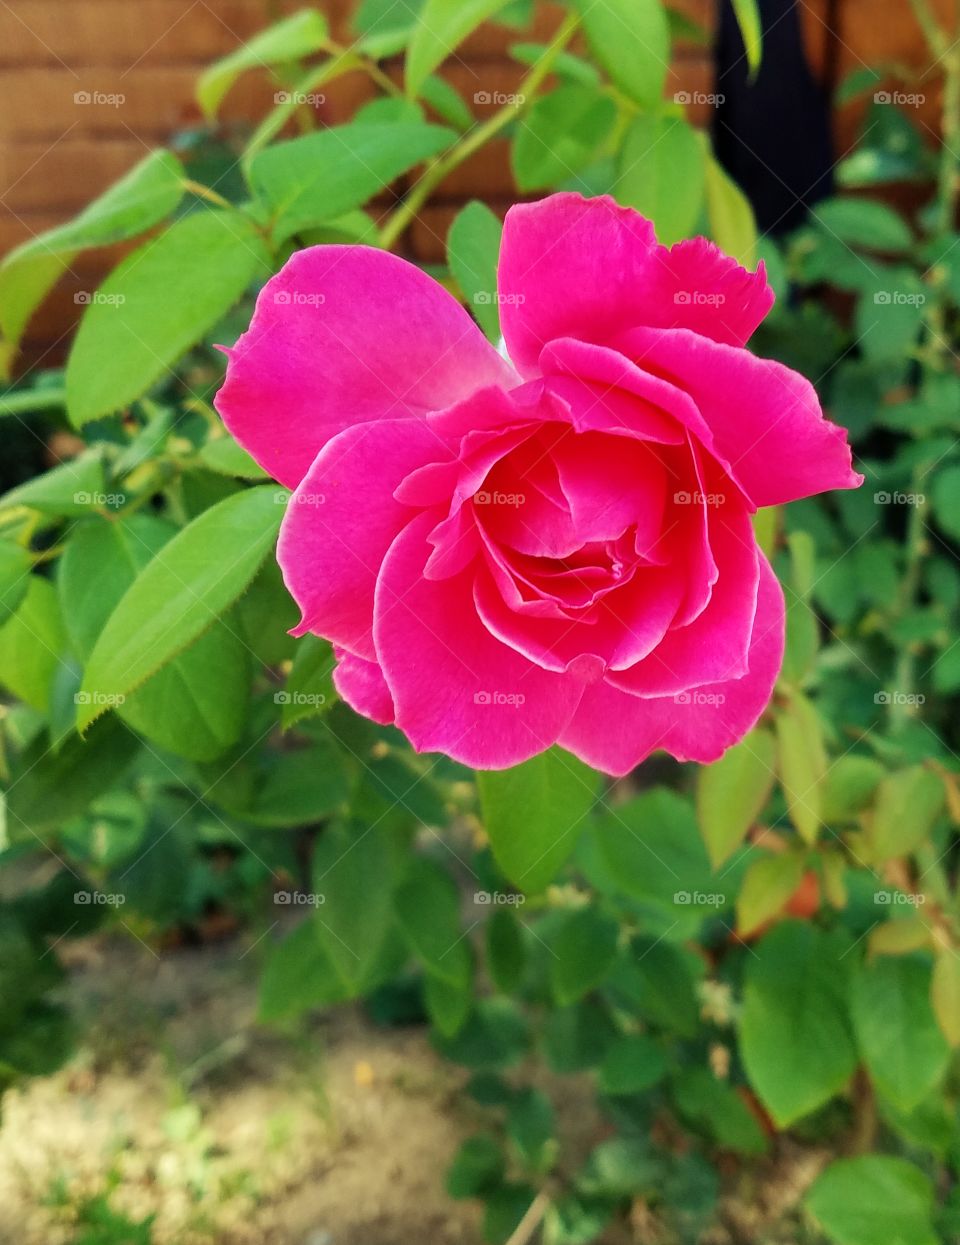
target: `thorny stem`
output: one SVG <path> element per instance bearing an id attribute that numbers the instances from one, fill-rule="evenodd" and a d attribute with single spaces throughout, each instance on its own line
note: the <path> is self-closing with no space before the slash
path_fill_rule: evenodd
<path id="1" fill-rule="evenodd" d="M 522 115 L 531 103 L 538 88 L 551 71 L 556 59 L 574 35 L 579 22 L 578 16 L 573 14 L 566 18 L 541 58 L 521 82 L 514 100 L 503 106 L 484 123 L 473 128 L 457 146 L 431 163 L 400 205 L 388 219 L 380 235 L 380 245 L 388 250 L 392 248 L 436 188 L 451 173 L 512 121 Z"/>

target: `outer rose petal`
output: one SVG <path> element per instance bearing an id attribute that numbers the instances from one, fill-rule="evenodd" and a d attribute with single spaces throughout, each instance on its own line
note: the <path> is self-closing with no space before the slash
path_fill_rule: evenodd
<path id="1" fill-rule="evenodd" d="M 777 362 L 756 357 L 745 350 L 713 342 L 686 330 L 635 329 L 621 337 L 616 344 L 642 368 L 662 377 L 689 394 L 710 429 L 719 457 L 729 463 L 734 475 L 757 507 L 780 504 L 831 489 L 857 487 L 864 479 L 851 469 L 851 452 L 844 429 L 825 419 L 814 387 L 798 373 Z"/>
<path id="2" fill-rule="evenodd" d="M 533 373 L 541 348 L 554 338 L 568 336 L 600 344 L 607 344 L 618 334 L 635 326 L 687 327 L 721 341 L 743 344 L 773 303 L 762 267 L 751 275 L 702 239 L 669 249 L 657 245 L 652 224 L 636 211 L 619 206 L 609 197 L 586 199 L 569 192 L 509 209 L 505 222 L 498 277 L 499 292 L 508 296 L 500 311 L 507 352 L 524 375 Z"/>
<path id="3" fill-rule="evenodd" d="M 768 702 L 781 665 L 784 641 L 784 608 L 782 591 L 766 560 L 761 556 L 760 595 L 751 646 L 749 672 L 740 679 L 712 684 L 690 693 L 686 704 L 673 697 L 640 699 L 601 683 L 588 687 L 570 725 L 560 734 L 560 744 L 592 766 L 612 775 L 625 775 L 656 749 L 663 749 L 681 761 L 713 762 L 752 728 Z M 703 697 L 712 694 L 724 697 L 721 704 L 702 703 Z"/>
<path id="4" fill-rule="evenodd" d="M 418 516 L 396 539 L 383 563 L 377 587 L 375 633 L 378 656 L 396 708 L 396 723 L 418 751 L 437 751 L 478 769 L 500 769 L 519 763 L 551 747 L 569 721 L 582 694 L 583 683 L 574 677 L 545 671 L 493 637 L 477 618 L 472 597 L 472 579 L 469 572 L 441 581 L 426 580 L 422 573 L 431 548 L 426 541 L 433 519 L 427 514 Z M 496 703 L 496 696 L 523 697 L 522 703 Z"/>
<path id="5" fill-rule="evenodd" d="M 416 512 L 394 499 L 393 492 L 407 473 L 448 452 L 426 421 L 391 420 L 351 427 L 333 438 L 319 454 L 291 498 L 281 528 L 277 555 L 287 587 L 301 609 L 302 619 L 294 634 L 313 631 L 367 660 L 376 660 L 372 636 L 374 592 L 380 565 L 394 537 Z"/>
<path id="6" fill-rule="evenodd" d="M 338 662 L 333 674 L 333 683 L 343 700 L 359 713 L 382 725 L 392 724 L 394 720 L 394 706 L 381 669 L 376 663 L 365 660 L 338 648 L 335 652 Z"/>
<path id="7" fill-rule="evenodd" d="M 370 420 L 422 416 L 425 412 L 450 405 L 482 385 L 517 383 L 513 370 L 489 344 L 464 309 L 441 286 L 415 266 L 386 252 L 366 246 L 317 246 L 297 252 L 260 292 L 250 328 L 230 351 L 226 379 L 214 402 L 230 431 L 266 471 L 288 487 L 297 486 L 326 440 L 345 428 Z"/>

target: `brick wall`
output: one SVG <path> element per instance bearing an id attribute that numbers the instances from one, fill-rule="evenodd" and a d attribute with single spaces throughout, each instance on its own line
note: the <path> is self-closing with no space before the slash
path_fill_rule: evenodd
<path id="1" fill-rule="evenodd" d="M 138 160 L 146 150 L 201 120 L 193 98 L 194 81 L 203 68 L 279 15 L 301 6 L 293 0 L 22 0 L 7 0 L 0 14 L 0 253 L 70 217 Z M 801 0 L 807 54 L 817 74 L 835 62 L 839 77 L 858 67 L 892 61 L 926 70 L 923 42 L 906 0 L 839 0 L 835 41 L 826 25 L 828 0 Z M 494 142 L 453 174 L 410 233 L 409 246 L 418 259 L 439 259 L 448 222 L 465 198 L 480 197 L 502 208 L 514 197 L 504 142 Z M 29 362 L 58 362 L 76 315 L 73 293 L 94 286 L 116 257 L 116 252 L 82 255 L 31 324 L 24 356 Z M 478 92 L 511 92 L 522 72 L 505 54 L 517 33 L 492 26 L 477 32 L 445 67 L 445 74 L 469 101 Z M 251 72 L 232 89 L 222 113 L 228 123 L 259 116 L 272 102 L 274 87 L 263 73 Z M 677 49 L 668 91 L 709 92 L 713 77 L 709 51 L 682 43 Z M 319 111 L 324 122 L 343 121 L 372 90 L 364 76 L 355 73 L 334 84 Z M 933 75 L 928 82 L 907 88 L 927 95 L 917 114 L 934 142 L 939 93 Z M 351 0 L 321 0 L 335 37 L 348 41 Z M 847 106 L 835 117 L 841 151 L 853 140 L 863 103 Z M 674 6 L 709 29 L 713 22 L 714 0 L 677 0 Z M 535 33 L 518 37 L 544 39 L 555 28 L 560 9 L 545 2 L 538 6 Z M 76 96 L 99 94 L 123 98 L 113 104 L 76 102 Z M 937 0 L 942 11 L 948 13 L 953 0 Z M 707 116 L 694 110 L 693 121 L 703 123 Z M 493 110 L 477 105 L 478 116 Z"/>

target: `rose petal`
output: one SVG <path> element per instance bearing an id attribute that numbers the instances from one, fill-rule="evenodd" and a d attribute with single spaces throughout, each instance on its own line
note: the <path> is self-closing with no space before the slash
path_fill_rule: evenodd
<path id="1" fill-rule="evenodd" d="M 301 609 L 302 619 L 294 634 L 312 631 L 371 661 L 376 657 L 372 635 L 374 591 L 381 563 L 396 534 L 416 512 L 394 499 L 393 492 L 405 474 L 448 451 L 425 421 L 392 420 L 353 426 L 336 436 L 324 447 L 291 497 L 281 528 L 277 554 L 287 587 Z"/>
<path id="2" fill-rule="evenodd" d="M 683 761 L 714 762 L 754 726 L 768 702 L 782 662 L 784 638 L 784 609 L 782 591 L 766 560 L 761 558 L 760 594 L 751 644 L 748 673 L 739 679 L 715 683 L 677 696 L 643 700 L 601 682 L 587 688 L 572 721 L 561 734 L 559 743 L 587 763 L 606 773 L 618 776 L 626 774 L 658 748 Z"/>
<path id="3" fill-rule="evenodd" d="M 297 252 L 261 290 L 250 328 L 229 352 L 226 379 L 214 402 L 231 433 L 265 470 L 289 487 L 297 486 L 326 440 L 347 427 L 372 420 L 420 417 L 429 410 L 445 407 L 484 385 L 516 383 L 516 376 L 453 297 L 417 267 L 383 251 L 365 246 L 316 246 Z"/>
<path id="4" fill-rule="evenodd" d="M 381 669 L 376 662 L 367 661 L 336 647 L 335 652 L 338 662 L 333 674 L 333 683 L 343 700 L 359 713 L 382 725 L 392 724 L 394 720 L 394 706 Z"/>
<path id="5" fill-rule="evenodd" d="M 511 208 L 505 220 L 498 278 L 500 294 L 508 296 L 501 308 L 501 321 L 508 354 L 524 376 L 533 374 L 541 348 L 555 338 L 567 336 L 595 343 L 609 342 L 618 334 L 634 326 L 687 327 L 721 341 L 742 344 L 770 308 L 773 300 L 762 267 L 752 275 L 702 239 L 668 249 L 657 245 L 652 224 L 634 210 L 617 205 L 609 196 L 586 199 L 570 192 Z"/>
<path id="6" fill-rule="evenodd" d="M 381 665 L 396 708 L 396 723 L 418 751 L 438 751 L 479 769 L 501 769 L 520 763 L 551 746 L 572 715 L 584 688 L 578 679 L 545 671 L 493 637 L 475 615 L 470 573 L 439 581 L 426 580 L 422 574 L 430 549 L 427 538 L 432 520 L 425 514 L 412 521 L 395 540 L 383 564 L 377 587 L 374 632 Z"/>
<path id="7" fill-rule="evenodd" d="M 731 472 L 757 507 L 780 504 L 831 489 L 857 487 L 864 479 L 851 469 L 851 452 L 845 430 L 824 418 L 815 389 L 803 376 L 777 362 L 759 358 L 742 349 L 710 341 L 686 330 L 636 329 L 623 336 L 616 344 L 643 367 L 689 395 L 710 430 L 716 456 L 730 466 Z M 699 421 L 688 426 L 702 438 Z M 678 416 L 686 422 L 684 410 L 678 406 Z"/>

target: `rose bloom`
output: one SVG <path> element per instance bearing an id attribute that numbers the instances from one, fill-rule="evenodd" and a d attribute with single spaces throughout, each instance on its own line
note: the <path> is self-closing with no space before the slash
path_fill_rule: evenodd
<path id="1" fill-rule="evenodd" d="M 419 751 L 438 751 L 479 769 L 507 768 L 557 743 L 601 771 L 623 775 L 658 748 L 682 760 L 713 761 L 753 726 L 770 698 L 784 652 L 783 593 L 753 535 L 754 510 L 858 483 L 844 431 L 824 418 L 813 386 L 793 370 L 750 354 L 744 344 L 774 302 L 762 265 L 751 274 L 702 238 L 662 248 L 648 220 L 608 199 L 559 194 L 509 210 L 497 277 L 506 358 L 487 342 L 466 311 L 436 281 L 399 257 L 363 246 L 319 246 L 299 251 L 262 289 L 249 330 L 233 348 L 216 405 L 230 431 L 264 469 L 292 491 L 279 539 L 278 561 L 303 617 L 293 634 L 316 633 L 335 645 L 337 690 L 359 713 L 402 730 Z"/>

